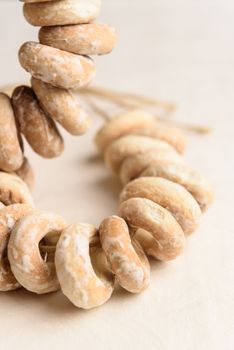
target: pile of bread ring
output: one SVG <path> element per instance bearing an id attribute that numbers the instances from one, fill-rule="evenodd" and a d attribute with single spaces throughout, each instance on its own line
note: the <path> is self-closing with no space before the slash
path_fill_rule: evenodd
<path id="1" fill-rule="evenodd" d="M 113 48 L 116 36 L 110 27 L 101 27 L 97 24 L 80 24 L 93 20 L 98 13 L 100 0 L 49 0 L 45 1 L 25 0 L 24 13 L 31 24 L 43 26 L 40 32 L 40 44 L 27 43 L 20 49 L 20 59 L 23 66 L 33 75 L 32 88 L 20 87 L 15 90 L 11 100 L 6 95 L 0 94 L 0 122 L 6 131 L 0 135 L 0 215 L 0 291 L 11 291 L 21 287 L 38 294 L 50 293 L 60 289 L 75 306 L 85 309 L 89 309 L 102 305 L 110 299 L 116 283 L 131 293 L 141 293 L 150 283 L 150 268 L 148 255 L 162 261 L 174 260 L 183 251 L 187 236 L 197 228 L 202 214 L 213 201 L 213 189 L 205 177 L 184 163 L 182 156 L 185 146 L 185 137 L 179 129 L 156 120 L 154 116 L 142 110 L 127 111 L 109 120 L 97 133 L 95 141 L 99 152 L 104 158 L 106 164 L 120 179 L 124 186 L 120 196 L 120 206 L 117 214 L 104 219 L 98 228 L 86 223 L 68 225 L 59 215 L 35 210 L 30 190 L 32 175 L 26 158 L 22 167 L 23 157 L 21 152 L 19 132 L 23 132 L 28 141 L 37 152 L 45 156 L 53 156 L 59 154 L 61 147 L 61 140 L 51 119 L 51 115 L 70 132 L 76 134 L 85 131 L 86 127 L 81 127 L 86 119 L 77 103 L 73 103 L 73 96 L 70 89 L 81 87 L 89 81 L 93 73 L 93 63 L 88 57 L 76 55 L 105 54 Z M 108 40 L 97 40 L 100 30 Z M 86 42 L 87 37 L 94 38 L 95 43 Z M 47 130 L 45 138 L 41 134 L 43 129 Z M 8 142 L 6 150 L 3 146 L 4 140 Z M 84 73 L 80 79 L 80 71 Z"/>

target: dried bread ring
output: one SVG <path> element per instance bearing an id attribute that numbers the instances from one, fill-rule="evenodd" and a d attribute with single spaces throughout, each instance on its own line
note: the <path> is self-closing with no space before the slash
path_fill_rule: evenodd
<path id="1" fill-rule="evenodd" d="M 7 257 L 7 246 L 11 231 L 16 223 L 19 219 L 27 214 L 32 210 L 31 206 L 24 204 L 14 204 L 6 207 L 0 210 L 0 291 L 7 291 L 14 290 L 20 287 L 20 285 L 13 274 L 10 267 L 9 261 Z"/>
<path id="2" fill-rule="evenodd" d="M 87 23 L 95 19 L 99 14 L 100 9 L 101 5 L 101 0 L 61 0 L 57 1 L 52 1 L 37 3 L 24 3 L 24 15 L 27 21 L 31 24 L 35 26 L 52 26 L 72 24 L 78 24 Z"/>
<path id="3" fill-rule="evenodd" d="M 120 168 L 122 163 L 127 157 L 135 155 L 139 153 L 145 153 L 153 149 L 158 150 L 164 149 L 169 151 L 174 149 L 169 145 L 163 141 L 150 138 L 151 137 L 132 135 L 127 135 L 118 139 L 113 142 L 106 148 L 104 157 L 106 165 L 115 173 L 119 173 Z"/>
<path id="4" fill-rule="evenodd" d="M 185 237 L 182 229 L 170 212 L 152 201 L 145 198 L 131 198 L 126 201 L 121 203 L 119 210 L 119 216 L 123 218 L 127 222 L 130 227 L 143 229 L 150 233 L 157 243 L 157 249 L 156 253 L 157 259 L 164 261 L 174 259 L 182 253 L 185 243 Z"/>
<path id="5" fill-rule="evenodd" d="M 93 226 L 86 224 L 79 224 L 75 225 L 72 225 L 65 229 L 62 234 L 57 245 L 55 256 L 55 261 L 58 278 L 63 292 L 74 305 L 81 308 L 88 309 L 99 306 L 106 302 L 112 295 L 114 282 L 113 275 L 109 273 L 104 275 L 99 278 L 95 272 L 92 265 L 89 252 L 89 245 L 91 241 L 97 233 L 97 231 Z"/>
<path id="6" fill-rule="evenodd" d="M 26 42 L 21 47 L 19 51 L 19 60 L 23 68 L 33 76 L 33 77 L 57 87 L 69 89 L 75 89 L 80 88 L 88 84 L 94 76 L 96 72 L 95 65 L 91 58 L 77 55 L 35 42 Z"/>
<path id="7" fill-rule="evenodd" d="M 178 184 L 163 178 L 157 177 L 141 177 L 130 182 L 123 190 L 120 196 L 120 201 L 123 202 L 131 198 L 146 198 L 158 204 L 169 211 L 180 225 L 185 233 L 188 234 L 194 231 L 197 227 L 199 223 L 201 216 L 201 212 L 200 208 L 198 204 L 194 198 L 185 188 Z"/>
<path id="8" fill-rule="evenodd" d="M 49 84 L 45 83 L 38 79 L 32 78 L 31 83 L 32 83 L 32 87 L 43 109 L 47 112 L 49 116 L 62 125 L 70 134 L 75 135 L 80 135 L 86 132 L 90 125 L 91 120 L 83 108 L 81 107 L 75 92 L 65 89 L 57 88 Z"/>
<path id="9" fill-rule="evenodd" d="M 5 205 L 18 204 L 16 203 L 23 204 L 28 204 L 33 207 L 33 200 L 30 192 L 28 187 L 20 177 L 14 174 L 4 173 L 6 172 L 0 172 L 0 202 L 1 202 Z"/>
<path id="10" fill-rule="evenodd" d="M 12 97 L 12 101 L 15 113 L 21 133 L 23 134 L 30 145 L 34 151 L 43 157 L 48 158 L 53 158 L 58 156 L 62 153 L 64 149 L 64 145 L 63 140 L 57 129 L 56 125 L 51 118 L 47 116 L 41 108 L 35 95 L 32 89 L 26 86 L 18 86 L 14 91 Z"/>
<path id="11" fill-rule="evenodd" d="M 15 120 L 14 114 L 10 99 L 6 94 L 0 92 L 0 169 L 6 171 L 10 172 L 19 169 L 23 162 L 23 154 L 20 145 L 18 137 L 18 133 Z"/>
<path id="12" fill-rule="evenodd" d="M 39 249 L 39 243 L 47 234 L 52 232 L 61 233 L 66 225 L 63 219 L 58 215 L 36 211 L 32 211 L 31 213 L 20 219 L 14 227 L 11 234 L 8 246 L 8 256 L 13 274 L 21 285 L 28 290 L 38 294 L 42 294 L 52 292 L 57 290 L 60 288 L 55 269 L 54 262 L 43 260 Z"/>
<path id="13" fill-rule="evenodd" d="M 27 185 L 29 188 L 31 192 L 32 190 L 34 185 L 35 177 L 33 169 L 31 165 L 26 157 L 24 157 L 24 160 L 22 165 L 16 172 L 15 170 L 15 174 L 21 178 Z"/>
<path id="14" fill-rule="evenodd" d="M 162 162 L 160 161 L 177 162 L 182 163 L 183 159 L 177 152 L 172 149 L 168 150 L 169 149 L 153 149 L 144 153 L 140 153 L 126 158 L 123 162 L 121 166 L 119 174 L 122 184 L 126 184 L 132 180 L 136 178 L 153 163 Z"/>
<path id="15" fill-rule="evenodd" d="M 144 128 L 148 126 L 152 126 L 155 120 L 155 117 L 148 113 L 142 110 L 138 110 L 129 111 L 120 114 L 116 116 L 106 123 L 104 125 L 98 132 L 95 137 L 95 142 L 99 152 L 103 153 L 108 146 L 114 141 L 123 136 L 125 136 L 138 129 Z"/>
<path id="16" fill-rule="evenodd" d="M 131 230 L 131 234 L 138 243 L 139 243 L 143 250 L 147 255 L 148 256 L 150 256 L 157 260 L 158 258 L 158 244 L 156 239 L 150 233 L 145 230 L 141 229 L 136 229 L 132 228 Z"/>
<path id="17" fill-rule="evenodd" d="M 113 118 L 100 129 L 95 138 L 95 142 L 100 153 L 103 153 L 105 149 L 110 143 L 123 136 L 128 135 L 136 135 L 147 136 L 152 138 L 161 140 L 166 142 L 174 148 L 181 154 L 184 150 L 186 141 L 184 136 L 179 129 L 158 121 L 156 119 L 153 115 L 142 110 L 137 109 L 135 110 L 126 112 L 119 115 Z"/>
<path id="18" fill-rule="evenodd" d="M 154 124 L 150 126 L 143 128 L 136 129 L 135 131 L 130 133 L 131 134 L 147 136 L 152 138 L 161 140 L 166 142 L 172 146 L 178 153 L 183 153 L 185 149 L 186 143 L 186 139 L 184 135 L 181 131 L 181 130 L 175 127 L 174 127 L 168 123 L 162 122 L 155 120 Z"/>
<path id="19" fill-rule="evenodd" d="M 130 292 L 134 293 L 138 293 L 148 287 L 150 278 L 150 268 L 148 260 L 139 244 L 135 241 L 131 241 L 127 224 L 123 219 L 117 216 L 112 216 L 103 220 L 99 229 L 101 243 L 104 251 L 110 264 L 112 272 L 115 274 L 118 281 L 121 286 Z"/>
<path id="20" fill-rule="evenodd" d="M 40 43 L 50 46 L 79 55 L 101 55 L 110 53 L 116 45 L 117 38 L 115 29 L 113 27 L 106 24 L 98 23 L 87 23 L 89 24 L 62 26 L 42 27 L 39 32 L 39 39 Z"/>
<path id="21" fill-rule="evenodd" d="M 214 193 L 213 189 L 211 185 L 207 179 L 197 171 L 193 169 L 189 166 L 185 164 L 176 162 L 169 162 L 165 160 L 161 162 L 153 163 L 143 172 L 142 172 L 140 176 L 147 177 L 151 176 L 156 177 L 162 177 L 166 179 L 170 180 L 181 185 L 187 189 L 192 195 L 196 200 L 200 206 L 201 210 L 204 212 L 213 201 Z"/>

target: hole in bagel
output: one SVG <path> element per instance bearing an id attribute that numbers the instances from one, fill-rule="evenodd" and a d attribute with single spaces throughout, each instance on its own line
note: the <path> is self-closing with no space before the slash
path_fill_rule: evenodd
<path id="1" fill-rule="evenodd" d="M 42 239 L 39 243 L 39 249 L 41 257 L 42 258 L 44 262 L 54 262 L 54 258 L 55 254 L 56 246 L 61 233 L 60 233 L 56 231 L 51 231 L 44 237 Z"/>
<path id="2" fill-rule="evenodd" d="M 103 250 L 101 247 L 100 241 L 94 245 L 90 246 L 90 250 L 89 250 L 91 262 L 93 267 L 94 271 L 98 278 L 104 282 L 108 283 L 113 277 L 111 270 Z"/>

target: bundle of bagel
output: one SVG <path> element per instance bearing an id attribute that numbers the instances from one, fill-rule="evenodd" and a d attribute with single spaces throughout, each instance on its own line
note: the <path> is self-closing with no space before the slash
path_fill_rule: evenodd
<path id="1" fill-rule="evenodd" d="M 213 190 L 208 180 L 184 162 L 182 156 L 185 146 L 185 139 L 180 130 L 156 121 L 153 115 L 139 110 L 122 113 L 105 124 L 96 135 L 96 144 L 99 151 L 103 156 L 108 167 L 119 176 L 124 186 L 120 196 L 120 206 L 117 214 L 104 219 L 98 228 L 86 223 L 80 223 L 69 225 L 59 215 L 38 211 L 33 206 L 33 201 L 27 185 L 16 174 L 0 173 L 0 251 L 0 290 L 5 291 L 17 289 L 22 286 L 28 290 L 40 294 L 48 293 L 60 289 L 76 307 L 90 309 L 103 304 L 111 297 L 116 282 L 130 293 L 141 293 L 150 283 L 150 268 L 148 256 L 164 261 L 172 260 L 179 256 L 185 247 L 186 239 L 199 225 L 202 213 L 206 210 L 213 200 Z"/>
<path id="2" fill-rule="evenodd" d="M 159 121 L 152 115 L 142 110 L 129 110 L 107 121 L 97 134 L 95 140 L 97 148 L 109 169 L 119 177 L 124 187 L 120 195 L 120 204 L 117 214 L 105 218 L 97 228 L 87 223 L 68 224 L 59 215 L 35 209 L 30 189 L 33 184 L 33 171 L 23 151 L 23 136 L 36 153 L 47 158 L 57 157 L 65 146 L 55 123 L 60 123 L 70 134 L 79 135 L 86 132 L 91 120 L 77 99 L 77 90 L 85 87 L 95 75 L 95 64 L 89 56 L 108 54 L 116 45 L 116 32 L 111 26 L 94 22 L 100 11 L 100 0 L 24 0 L 24 15 L 30 24 L 42 27 L 39 32 L 39 42 L 27 42 L 20 48 L 19 55 L 20 64 L 32 75 L 31 86 L 19 86 L 13 92 L 12 97 L 0 92 L 0 291 L 12 291 L 22 287 L 37 294 L 54 292 L 60 289 L 75 306 L 86 309 L 90 309 L 101 305 L 109 300 L 117 283 L 131 293 L 140 293 L 150 284 L 149 256 L 162 261 L 172 260 L 181 254 L 185 246 L 187 236 L 198 227 L 202 214 L 213 201 L 213 188 L 205 177 L 185 163 L 182 156 L 187 142 L 181 130 Z"/>

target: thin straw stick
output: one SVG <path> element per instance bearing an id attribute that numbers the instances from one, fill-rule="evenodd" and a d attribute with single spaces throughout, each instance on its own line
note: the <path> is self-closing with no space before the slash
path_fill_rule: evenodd
<path id="1" fill-rule="evenodd" d="M 86 101 L 93 111 L 94 112 L 99 116 L 105 120 L 105 122 L 109 121 L 111 118 L 109 114 L 110 113 L 108 113 L 98 106 L 90 97 L 86 96 L 84 96 L 84 97 Z"/>
<path id="2" fill-rule="evenodd" d="M 112 102 L 119 106 L 123 108 L 134 108 L 141 105 L 143 105 L 139 103 L 137 105 L 135 102 L 131 102 L 127 101 L 121 97 L 120 97 L 117 95 L 108 94 L 104 94 L 98 89 L 92 90 L 94 89 L 88 88 L 79 92 L 83 93 L 81 94 L 95 96 L 99 98 L 101 98 L 109 102 Z"/>
<path id="3" fill-rule="evenodd" d="M 172 125 L 174 125 L 179 128 L 187 131 L 202 135 L 202 134 L 205 135 L 211 132 L 212 130 L 213 129 L 207 126 L 203 126 L 191 124 L 185 122 L 181 122 L 176 120 L 170 120 L 170 121 L 166 123 L 168 123 Z M 156 116 L 157 119 L 161 121 L 165 121 L 164 118 L 158 117 Z"/>
<path id="4" fill-rule="evenodd" d="M 175 109 L 175 105 L 171 103 L 164 102 L 159 100 L 136 94 L 119 92 L 111 90 L 101 88 L 97 87 L 90 87 L 92 88 L 87 88 L 82 92 L 87 93 L 94 94 L 103 98 L 110 99 L 114 101 L 122 103 L 126 107 L 132 107 L 138 105 L 142 105 L 157 106 L 164 109 L 172 111 Z"/>

